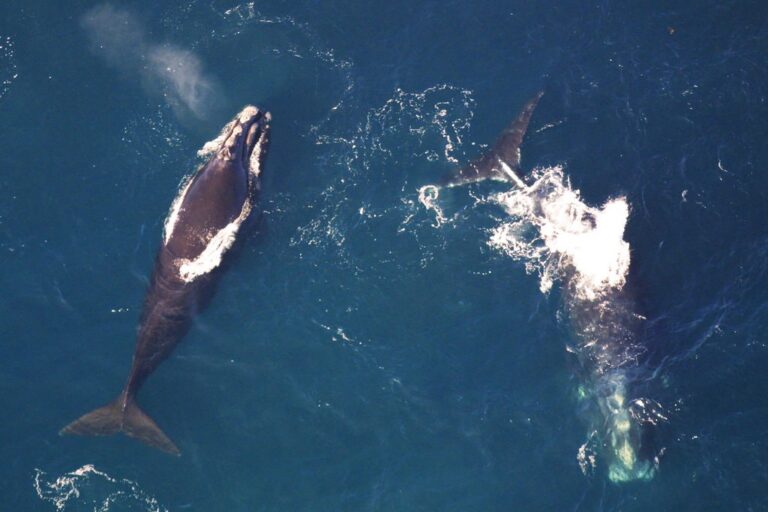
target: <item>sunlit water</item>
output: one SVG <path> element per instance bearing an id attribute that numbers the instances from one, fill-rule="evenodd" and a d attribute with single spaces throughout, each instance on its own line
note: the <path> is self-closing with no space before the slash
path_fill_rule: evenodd
<path id="1" fill-rule="evenodd" d="M 768 219 L 766 131 L 768 85 L 765 7 L 756 3 L 687 2 L 652 9 L 636 4 L 457 2 L 206 2 L 112 4 L 5 2 L 0 8 L 0 315 L 2 510 L 334 510 L 759 510 L 765 508 L 768 333 Z M 138 400 L 184 453 L 176 459 L 125 438 L 65 438 L 56 434 L 68 421 L 112 398 L 127 377 L 140 307 L 169 208 L 186 176 L 200 163 L 196 153 L 246 103 L 273 113 L 272 142 L 263 173 L 259 218 L 212 300 L 185 341 L 148 382 Z M 496 181 L 443 189 L 432 186 L 451 169 L 480 155 L 533 92 L 546 89 L 522 149 L 522 188 Z M 653 456 L 636 451 L 638 425 L 653 425 Z"/>

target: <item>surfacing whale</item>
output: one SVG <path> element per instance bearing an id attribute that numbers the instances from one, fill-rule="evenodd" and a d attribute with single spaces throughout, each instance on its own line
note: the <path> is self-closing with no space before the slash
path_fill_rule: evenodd
<path id="1" fill-rule="evenodd" d="M 468 165 L 454 172 L 442 182 L 442 186 L 456 186 L 488 179 L 507 181 L 515 186 L 509 191 L 495 197 L 515 220 L 509 229 L 496 232 L 493 244 L 536 268 L 545 257 L 547 266 L 543 271 L 547 280 L 558 279 L 561 283 L 564 317 L 575 342 L 567 347 L 578 363 L 580 407 L 586 412 L 590 433 L 578 456 L 585 474 L 594 469 L 593 452 L 607 459 L 607 477 L 614 482 L 652 479 L 658 469 L 658 457 L 654 437 L 656 422 L 664 419 L 656 402 L 635 397 L 636 384 L 649 375 L 642 364 L 644 349 L 640 337 L 644 318 L 636 312 L 636 302 L 625 283 L 630 257 L 629 245 L 623 240 L 624 228 L 630 209 L 623 197 L 609 201 L 601 208 L 589 207 L 580 200 L 578 191 L 571 190 L 561 168 L 535 169 L 526 180 L 520 177 L 520 149 L 533 113 L 543 93 L 539 92 L 525 104 L 520 113 L 502 133 L 488 152 Z"/>
<path id="2" fill-rule="evenodd" d="M 149 416 L 136 405 L 136 394 L 145 381 L 172 352 L 188 331 L 194 315 L 204 307 L 213 293 L 215 284 L 221 272 L 221 262 L 240 234 L 253 208 L 259 186 L 259 177 L 269 141 L 271 115 L 248 105 L 224 128 L 220 136 L 202 149 L 201 155 L 213 154 L 182 187 L 172 206 L 165 223 L 163 243 L 159 250 L 140 321 L 132 366 L 126 384 L 117 398 L 110 403 L 79 418 L 62 429 L 59 434 L 96 435 L 110 435 L 120 432 L 168 453 L 177 455 L 181 452 Z"/>

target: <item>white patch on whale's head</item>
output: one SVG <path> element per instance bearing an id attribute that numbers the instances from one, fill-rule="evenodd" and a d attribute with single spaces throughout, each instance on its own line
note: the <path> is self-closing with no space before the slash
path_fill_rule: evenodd
<path id="1" fill-rule="evenodd" d="M 205 143 L 197 153 L 198 157 L 218 157 L 228 161 L 234 160 L 239 156 L 238 152 L 245 153 L 249 159 L 243 163 L 249 166 L 249 171 L 258 175 L 259 171 L 259 161 L 269 135 L 269 125 L 272 116 L 267 112 L 261 112 L 256 106 L 248 105 L 228 123 L 224 127 L 218 136 L 212 140 Z M 243 144 L 254 146 L 243 151 Z M 258 127 L 258 133 L 252 133 Z M 257 122 L 259 126 L 254 126 Z"/>

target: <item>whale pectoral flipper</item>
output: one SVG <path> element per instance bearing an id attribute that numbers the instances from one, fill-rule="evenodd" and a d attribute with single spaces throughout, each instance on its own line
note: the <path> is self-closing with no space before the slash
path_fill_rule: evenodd
<path id="1" fill-rule="evenodd" d="M 460 169 L 456 170 L 450 175 L 443 179 L 442 186 L 455 186 L 490 179 L 517 182 L 515 173 L 520 167 L 520 147 L 527 131 L 533 113 L 544 92 L 540 90 L 531 98 L 526 103 L 519 114 L 506 128 L 501 134 L 489 152 Z"/>
<path id="2" fill-rule="evenodd" d="M 496 143 L 494 150 L 499 158 L 513 169 L 518 170 L 520 163 L 520 149 L 533 113 L 540 99 L 545 92 L 539 91 L 526 103 L 518 116 L 507 128 L 502 134 Z"/>
<path id="3" fill-rule="evenodd" d="M 62 429 L 59 434 L 104 436 L 122 432 L 126 435 L 141 441 L 148 445 L 174 455 L 180 455 L 180 451 L 176 446 L 162 431 L 152 419 L 138 407 L 133 399 L 125 399 L 122 395 L 111 403 L 84 415 Z"/>

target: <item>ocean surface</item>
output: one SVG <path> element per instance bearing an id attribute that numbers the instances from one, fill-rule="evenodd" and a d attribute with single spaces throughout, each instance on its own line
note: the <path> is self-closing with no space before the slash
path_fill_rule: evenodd
<path id="1" fill-rule="evenodd" d="M 0 9 L 0 511 L 591 511 L 768 510 L 768 4 L 746 1 L 611 2 L 274 0 L 99 3 L 5 0 Z M 192 330 L 141 391 L 139 402 L 183 452 L 171 457 L 125 437 L 59 437 L 63 425 L 116 397 L 128 374 L 140 310 L 169 207 L 185 177 L 199 166 L 198 151 L 247 103 L 272 112 L 272 141 L 264 169 L 257 222 Z M 522 147 L 521 185 L 490 181 L 449 188 L 437 186 L 446 174 L 483 154 L 531 96 L 544 89 Z M 636 437 L 623 438 L 626 427 L 645 431 L 643 469 Z M 616 472 L 617 459 L 635 472 Z"/>

